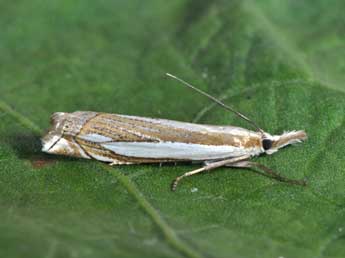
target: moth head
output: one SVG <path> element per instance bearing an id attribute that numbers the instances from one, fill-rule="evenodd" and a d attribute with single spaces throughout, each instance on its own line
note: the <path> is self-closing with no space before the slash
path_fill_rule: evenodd
<path id="1" fill-rule="evenodd" d="M 307 139 L 307 134 L 302 130 L 300 131 L 295 131 L 285 132 L 281 135 L 273 135 L 273 136 L 267 133 L 264 134 L 262 140 L 262 147 L 266 154 L 272 154 L 278 151 L 279 149 L 291 144 L 293 144 L 301 142 Z"/>
<path id="2" fill-rule="evenodd" d="M 68 113 L 58 112 L 51 115 L 51 126 L 45 136 L 41 138 L 42 146 L 42 151 L 47 153 L 54 154 L 71 156 L 78 157 L 84 157 L 85 159 L 85 154 L 78 144 L 74 140 L 75 135 L 80 131 L 81 127 L 80 121 L 77 116 L 73 113 Z"/>

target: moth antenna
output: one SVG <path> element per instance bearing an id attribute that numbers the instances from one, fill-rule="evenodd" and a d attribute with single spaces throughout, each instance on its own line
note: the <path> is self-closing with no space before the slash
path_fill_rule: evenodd
<path id="1" fill-rule="evenodd" d="M 184 85 L 192 89 L 202 95 L 207 97 L 213 101 L 217 104 L 221 106 L 227 110 L 232 112 L 249 123 L 254 127 L 260 132 L 264 135 L 264 131 L 253 121 L 243 114 L 235 110 L 231 107 L 225 104 L 221 101 L 218 99 L 194 86 L 183 80 L 171 74 L 167 73 L 166 74 L 166 75 L 178 81 Z"/>

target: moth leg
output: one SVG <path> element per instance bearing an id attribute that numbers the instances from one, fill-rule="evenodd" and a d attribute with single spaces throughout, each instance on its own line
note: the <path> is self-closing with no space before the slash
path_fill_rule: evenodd
<path id="1" fill-rule="evenodd" d="M 192 175 L 200 173 L 204 171 L 212 170 L 213 169 L 224 166 L 229 164 L 234 163 L 245 160 L 251 157 L 249 156 L 251 155 L 246 155 L 238 157 L 227 159 L 219 161 L 212 162 L 208 162 L 205 166 L 198 169 L 187 172 L 184 174 L 176 178 L 172 183 L 172 191 L 175 191 L 180 180 L 186 177 L 192 176 Z"/>
<path id="2" fill-rule="evenodd" d="M 262 171 L 267 175 L 272 178 L 279 181 L 288 183 L 298 185 L 306 186 L 306 181 L 304 180 L 297 180 L 288 178 L 280 175 L 271 169 L 259 163 L 248 161 L 242 161 L 235 163 L 231 164 L 227 164 L 224 166 L 230 167 L 249 168 L 257 168 L 261 171 Z"/>
<path id="3" fill-rule="evenodd" d="M 133 164 L 133 162 L 129 162 L 123 161 L 115 160 L 110 163 L 108 164 L 111 166 L 122 165 L 126 165 Z"/>

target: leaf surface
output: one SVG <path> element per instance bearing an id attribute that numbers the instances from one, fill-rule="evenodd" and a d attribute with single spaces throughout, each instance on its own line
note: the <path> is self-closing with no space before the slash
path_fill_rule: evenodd
<path id="1" fill-rule="evenodd" d="M 0 74 L 0 206 L 0 257 L 275 257 L 345 257 L 345 181 L 344 144 L 345 79 L 344 2 L 339 0 L 268 1 L 138 1 L 9 1 L 1 3 Z M 286 148 L 271 156 L 262 156 L 254 159 L 290 178 L 304 178 L 308 180 L 308 187 L 292 186 L 277 182 L 243 169 L 221 169 L 186 179 L 175 194 L 170 191 L 170 183 L 177 176 L 197 166 L 193 165 L 146 165 L 109 167 L 98 162 L 45 155 L 40 150 L 39 136 L 49 125 L 50 113 L 61 111 L 88 110 L 217 124 L 237 125 L 248 128 L 247 124 L 196 94 L 165 78 L 166 71 L 177 75 L 242 111 L 270 133 L 279 134 L 286 130 L 305 129 L 310 137 L 306 143 Z"/>

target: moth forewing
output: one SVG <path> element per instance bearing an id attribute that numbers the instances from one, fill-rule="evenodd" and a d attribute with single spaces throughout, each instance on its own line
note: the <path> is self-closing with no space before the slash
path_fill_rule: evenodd
<path id="1" fill-rule="evenodd" d="M 158 119 L 112 114 L 88 112 L 76 112 L 71 114 L 65 113 L 59 116 L 53 115 L 53 125 L 49 135 L 54 135 L 54 140 L 47 140 L 47 136 L 43 138 L 43 150 L 49 153 L 91 158 L 116 164 L 179 161 L 197 161 L 216 160 L 245 155 L 257 155 L 263 152 L 260 134 L 243 128 L 228 126 L 218 126 L 195 124 L 162 119 Z M 76 116 L 90 117 L 88 120 L 75 119 Z M 79 132 L 74 132 L 70 128 L 80 128 Z M 75 143 L 81 148 L 75 148 Z M 54 148 L 49 147 L 54 143 Z M 69 124 L 67 128 L 63 126 Z M 72 154 L 73 150 L 77 152 Z"/>

